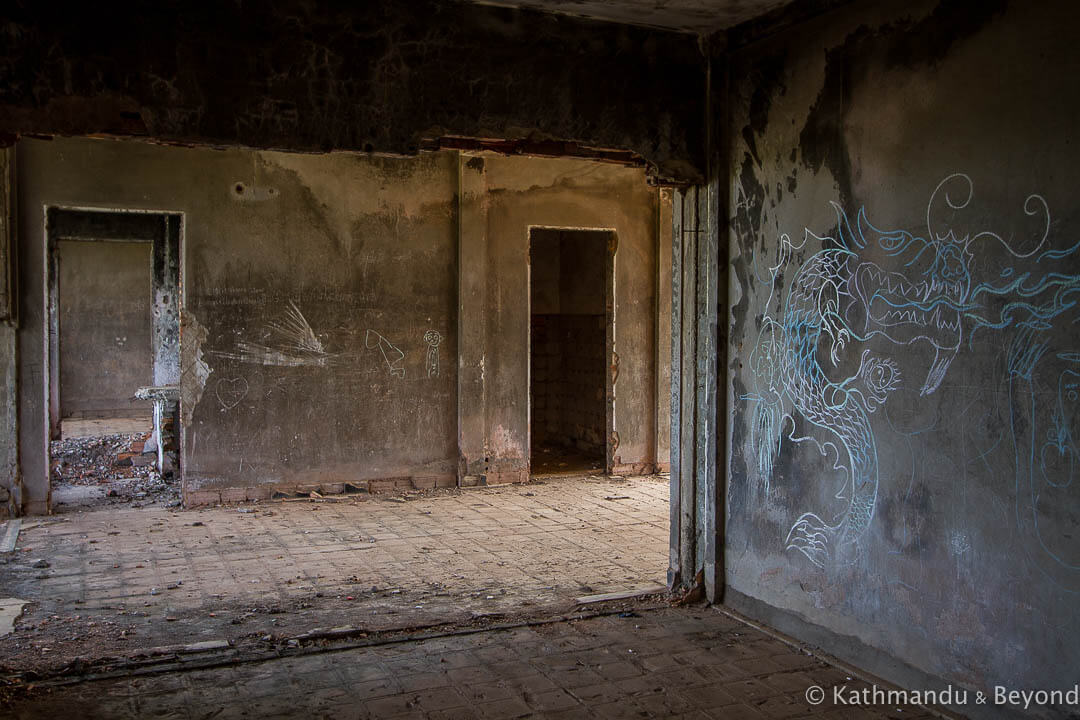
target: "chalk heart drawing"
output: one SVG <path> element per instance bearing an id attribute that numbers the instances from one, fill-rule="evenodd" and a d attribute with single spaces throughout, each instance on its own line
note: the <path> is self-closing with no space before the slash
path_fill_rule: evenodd
<path id="1" fill-rule="evenodd" d="M 955 173 L 942 180 L 929 196 L 925 238 L 904 230 L 883 230 L 874 226 L 861 208 L 853 224 L 843 207 L 832 202 L 837 218 L 837 237 L 818 236 L 807 228 L 797 246 L 787 234 L 780 236 L 777 259 L 764 279 L 754 257 L 754 277 L 770 287 L 757 342 L 750 355 L 753 391 L 742 397 L 754 405 L 750 434 L 754 465 L 766 491 L 784 442 L 814 441 L 822 454 L 835 456 L 834 468 L 845 474 L 845 485 L 835 497 L 848 501 L 845 509 L 829 523 L 811 511 L 796 518 L 785 539 L 785 549 L 797 551 L 822 568 L 844 547 L 846 558 L 857 556 L 857 543 L 865 534 L 874 515 L 879 486 L 878 454 L 870 417 L 905 380 L 892 358 L 872 356 L 865 347 L 858 372 L 843 380 L 829 379 L 826 370 L 837 368 L 847 346 L 864 344 L 876 336 L 899 346 L 926 345 L 934 354 L 919 383 L 919 397 L 931 395 L 939 388 L 964 342 L 978 331 L 1016 333 L 1010 354 L 1010 376 L 1029 374 L 1015 369 L 1039 361 L 1046 344 L 1036 336 L 1053 328 L 1052 322 L 1080 301 L 1080 275 L 1060 272 L 1053 262 L 1076 254 L 1080 242 L 1065 248 L 1049 248 L 1050 210 L 1042 195 L 1030 194 L 1022 207 L 1027 216 L 1037 218 L 1041 235 L 1020 239 L 1021 247 L 994 231 L 964 232 L 941 218 L 957 219 L 973 198 L 974 186 L 967 174 Z M 808 244 L 823 247 L 799 266 L 784 298 L 778 296 L 775 282 L 795 253 Z M 824 431 L 830 440 L 794 436 L 799 421 Z M 989 244 L 1008 263 L 974 262 Z M 1060 431 L 1045 456 L 1066 456 Z M 994 277 L 975 277 L 973 267 L 996 267 Z M 870 255 L 889 264 L 888 270 L 870 259 Z M 819 354 L 819 347 L 828 349 L 827 363 Z M 1059 401 L 1056 416 L 1066 415 Z"/>
<path id="2" fill-rule="evenodd" d="M 248 393 L 249 388 L 247 380 L 243 377 L 236 377 L 234 378 L 222 378 L 216 383 L 215 391 L 220 403 L 225 410 L 230 410 L 234 408 L 245 398 Z"/>

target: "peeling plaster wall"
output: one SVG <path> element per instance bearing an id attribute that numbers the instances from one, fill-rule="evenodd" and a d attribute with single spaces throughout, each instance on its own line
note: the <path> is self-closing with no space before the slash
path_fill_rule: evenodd
<path id="1" fill-rule="evenodd" d="M 547 138 L 634 151 L 656 165 L 664 176 L 699 178 L 703 165 L 701 94 L 705 79 L 701 54 L 694 36 L 525 11 L 432 0 L 404 3 L 391 1 L 289 0 L 273 3 L 165 2 L 112 2 L 107 13 L 95 6 L 25 2 L 5 3 L 0 12 L 0 133 L 114 134 L 190 142 L 301 150 L 346 150 L 415 153 L 422 138 L 449 135 L 489 138 Z"/>
<path id="2" fill-rule="evenodd" d="M 780 627 L 827 629 L 829 650 L 896 678 L 922 673 L 981 691 L 990 687 L 1072 689 L 1080 662 L 1080 559 L 1076 403 L 1080 371 L 1076 300 L 1080 295 L 1079 149 L 1075 141 L 1075 119 L 1080 111 L 1080 61 L 1073 30 L 1080 22 L 1080 7 L 1065 1 L 857 3 L 739 50 L 730 58 L 727 133 L 731 196 L 728 402 L 733 414 L 726 502 L 726 570 L 730 601 L 754 608 Z M 1003 708 L 961 708 L 979 716 L 1001 716 Z"/>
<path id="3" fill-rule="evenodd" d="M 182 214 L 184 222 L 180 360 L 185 500 L 194 503 L 270 496 L 273 488 L 372 483 L 456 484 L 460 448 L 476 448 L 527 475 L 527 240 L 529 223 L 617 229 L 620 241 L 617 264 L 616 349 L 623 356 L 616 391 L 616 427 L 624 439 L 617 455 L 625 467 L 654 464 L 655 409 L 653 329 L 657 190 L 646 185 L 644 170 L 594 162 L 492 157 L 470 159 L 452 151 L 402 159 L 352 154 L 301 155 L 262 151 L 185 149 L 107 140 L 23 140 L 18 144 L 21 281 L 24 316 L 20 361 L 22 466 L 31 512 L 44 512 L 48 499 L 43 413 L 43 209 L 46 205 L 159 211 Z M 478 203 L 485 208 L 481 231 L 493 242 L 478 255 L 467 254 L 476 226 L 463 222 L 464 166 L 475 161 L 487 168 Z M 485 318 L 479 337 L 463 334 L 477 361 L 459 344 L 458 318 Z M 492 292 L 474 295 L 461 278 L 477 267 Z M 482 423 L 470 422 L 470 400 L 476 392 L 486 400 Z M 466 382 L 478 369 L 478 386 Z"/>

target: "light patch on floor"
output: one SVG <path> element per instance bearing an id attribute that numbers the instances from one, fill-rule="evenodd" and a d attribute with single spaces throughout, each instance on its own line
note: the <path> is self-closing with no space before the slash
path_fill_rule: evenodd
<path id="1" fill-rule="evenodd" d="M 664 584 L 668 557 L 668 483 L 660 477 L 620 479 L 578 477 L 530 484 L 456 490 L 404 497 L 351 496 L 312 502 L 276 502 L 191 510 L 163 508 L 105 508 L 65 514 L 66 522 L 23 531 L 15 555 L 0 576 L 0 594 L 29 598 L 36 605 L 18 624 L 14 637 L 0 647 L 0 662 L 47 662 L 50 666 L 74 655 L 94 657 L 117 651 L 212 640 L 293 636 L 315 628 L 350 626 L 380 630 L 474 621 L 479 617 L 510 620 L 573 609 L 577 597 Z M 49 558 L 49 568 L 33 567 L 34 559 Z"/>
<path id="2" fill-rule="evenodd" d="M 28 603 L 26 601 L 16 598 L 0 598 L 0 636 L 5 636 L 9 634 L 13 631 L 15 622 L 22 613 L 23 609 Z"/>
<path id="3" fill-rule="evenodd" d="M 133 417 L 83 418 L 66 418 L 61 421 L 61 438 L 97 437 L 118 434 L 129 434 L 150 432 L 153 428 L 153 415 L 141 415 Z"/>
<path id="4" fill-rule="evenodd" d="M 21 527 L 21 518 L 14 518 L 5 523 L 3 533 L 0 537 L 0 553 L 7 553 L 12 552 L 15 548 Z"/>

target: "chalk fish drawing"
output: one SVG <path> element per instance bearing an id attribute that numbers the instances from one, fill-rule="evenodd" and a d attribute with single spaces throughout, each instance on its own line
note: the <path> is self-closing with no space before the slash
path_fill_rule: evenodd
<path id="1" fill-rule="evenodd" d="M 369 349 L 379 349 L 386 364 L 390 375 L 396 377 L 403 379 L 405 376 L 405 368 L 400 365 L 404 359 L 404 353 L 388 341 L 387 339 L 377 332 L 369 329 L 366 333 L 365 338 L 365 346 Z"/>
<path id="2" fill-rule="evenodd" d="M 237 343 L 235 352 L 214 352 L 218 356 L 243 362 L 270 366 L 298 367 L 303 366 L 328 366 L 334 356 L 326 352 L 325 348 L 296 304 L 290 301 L 288 307 L 280 320 L 267 323 L 264 329 L 266 343 L 259 343 L 242 341 Z"/>
<path id="3" fill-rule="evenodd" d="M 423 339 L 429 346 L 425 363 L 428 377 L 438 377 L 440 370 L 439 346 L 442 341 L 442 336 L 438 331 L 430 330 L 424 334 Z"/>
<path id="4" fill-rule="evenodd" d="M 1013 259 L 1040 263 L 1076 253 L 1080 243 L 1063 250 L 1047 249 L 1051 214 L 1044 198 L 1030 194 L 1023 207 L 1028 216 L 1042 216 L 1046 225 L 1039 241 L 1022 253 L 994 231 L 960 234 L 936 221 L 941 199 L 951 212 L 966 208 L 974 193 L 970 177 L 959 172 L 943 179 L 930 196 L 926 211 L 927 235 L 923 238 L 904 230 L 882 230 L 874 226 L 860 208 L 854 225 L 836 202 L 837 237 L 822 237 L 805 228 L 803 241 L 796 246 L 783 234 L 778 259 L 764 282 L 775 288 L 776 277 L 795 251 L 812 242 L 824 248 L 810 256 L 797 271 L 782 307 L 771 313 L 767 302 L 758 339 L 749 361 L 755 390 L 743 397 L 755 405 L 750 436 L 756 467 L 766 488 L 784 440 L 785 420 L 794 428 L 787 438 L 796 443 L 806 439 L 793 436 L 797 418 L 825 431 L 836 439 L 819 444 L 823 454 L 832 449 L 837 458 L 834 468 L 846 473 L 845 487 L 837 497 L 849 499 L 846 510 L 831 523 L 808 511 L 795 520 L 784 543 L 821 567 L 841 548 L 852 548 L 868 529 L 874 514 L 879 484 L 877 448 L 869 417 L 903 381 L 897 364 L 890 358 L 873 357 L 864 349 L 858 371 L 846 380 L 831 380 L 818 356 L 818 346 L 828 347 L 829 363 L 835 369 L 846 346 L 880 336 L 898 345 L 927 344 L 935 351 L 919 390 L 920 397 L 938 390 L 965 339 L 981 329 L 1036 326 L 1046 331 L 1051 320 L 1076 304 L 1080 277 L 1037 268 L 1007 268 L 992 280 L 976 283 L 972 276 L 973 261 L 980 241 L 996 241 Z M 867 258 L 869 247 L 877 258 L 884 254 L 900 272 L 887 270 Z"/>

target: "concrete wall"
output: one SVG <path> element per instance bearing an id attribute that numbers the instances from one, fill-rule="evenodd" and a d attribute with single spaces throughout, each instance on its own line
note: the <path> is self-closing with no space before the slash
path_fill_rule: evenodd
<path id="1" fill-rule="evenodd" d="M 1080 293 L 1080 228 L 1075 189 L 1080 183 L 1080 150 L 1075 141 L 1080 60 L 1074 37 L 1080 10 L 1072 1 L 1036 0 L 1029 2 L 858 2 L 733 52 L 728 73 L 730 115 L 719 120 L 730 162 L 730 363 L 727 373 L 731 429 L 726 501 L 726 564 L 729 599 L 760 611 L 782 627 L 827 629 L 829 649 L 909 682 L 922 673 L 973 688 L 1073 688 L 1080 659 L 1080 559 L 1076 405 L 1080 350 L 1075 303 Z M 994 716 L 1004 710 L 971 705 L 963 711 Z"/>
<path id="2" fill-rule="evenodd" d="M 615 260 L 614 354 L 609 363 L 614 379 L 614 426 L 612 466 L 616 472 L 650 472 L 656 465 L 656 375 L 658 371 L 655 348 L 656 254 L 658 191 L 645 183 L 645 172 L 620 166 L 563 159 L 538 159 L 493 156 L 464 158 L 462 168 L 461 352 L 462 388 L 461 422 L 463 475 L 502 479 L 522 478 L 527 474 L 529 451 L 527 396 L 529 319 L 527 264 L 530 228 L 541 227 L 613 230 L 617 241 Z M 468 438 L 486 438 L 483 443 Z"/>
<path id="3" fill-rule="evenodd" d="M 20 330 L 20 438 L 29 509 L 43 511 L 48 499 L 44 449 L 43 208 L 48 205 L 169 211 L 184 215 L 181 363 L 184 489 L 188 503 L 270 496 L 273 490 L 311 486 L 339 489 L 346 483 L 371 486 L 456 484 L 461 447 L 512 448 L 527 473 L 527 445 L 507 443 L 506 427 L 523 441 L 527 438 L 527 239 L 529 222 L 616 229 L 624 243 L 617 271 L 625 286 L 616 313 L 630 384 L 618 383 L 615 426 L 627 438 L 619 453 L 626 463 L 653 464 L 655 422 L 652 333 L 656 190 L 647 187 L 643 170 L 593 162 L 464 157 L 451 151 L 412 158 L 181 149 L 132 142 L 74 140 L 22 140 L 18 147 L 23 323 Z M 466 258 L 501 295 L 476 296 L 460 290 L 464 266 L 459 260 L 473 240 L 459 189 L 471 162 L 487 170 L 479 204 L 490 211 L 481 231 L 494 240 L 482 258 Z M 470 373 L 479 374 L 490 423 L 470 427 L 458 390 Z M 468 348 L 480 352 L 475 366 L 460 362 L 458 317 L 494 320 Z"/>
<path id="4" fill-rule="evenodd" d="M 151 343 L 151 242 L 104 242 L 69 240 L 57 242 L 60 338 L 59 349 L 60 375 L 60 410 L 63 417 L 150 410 L 150 402 L 134 400 L 134 390 L 153 383 L 153 363 Z"/>

